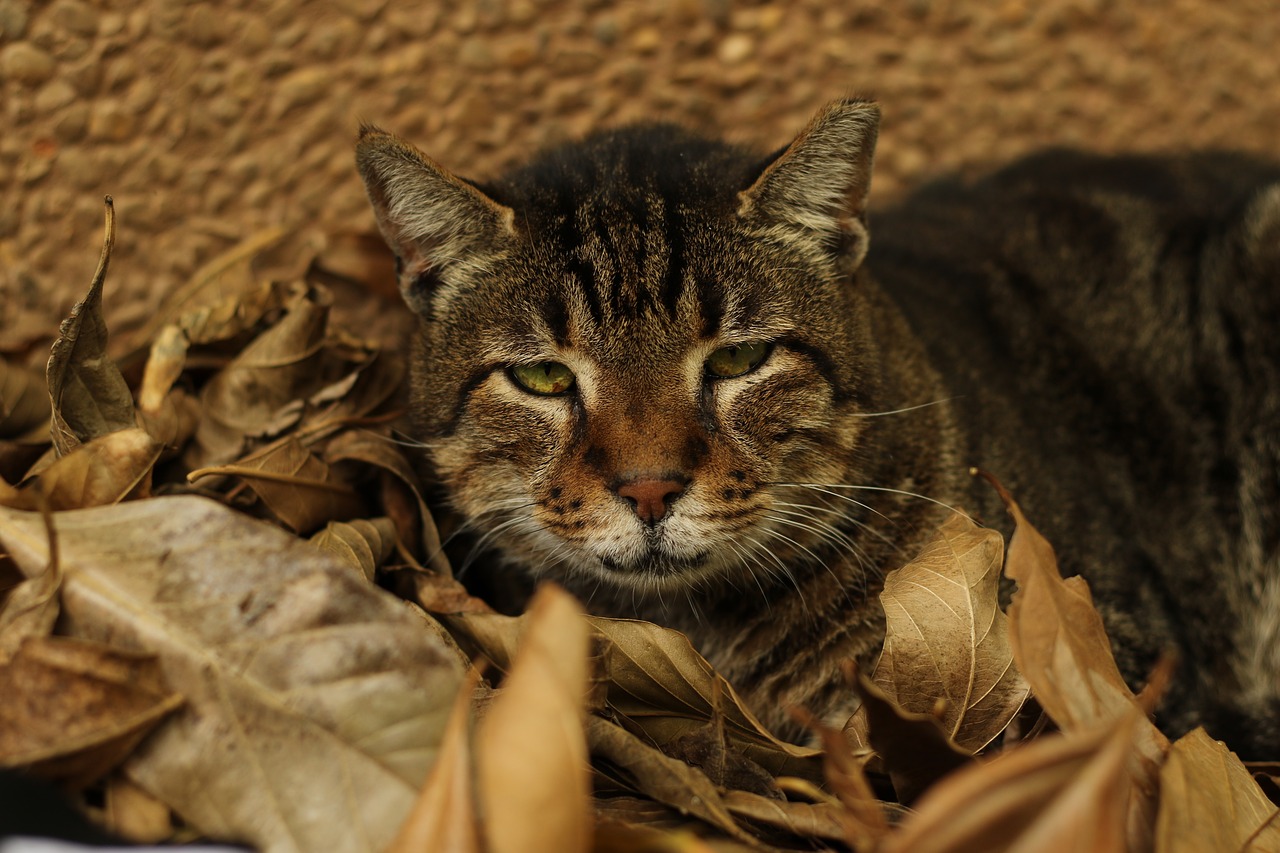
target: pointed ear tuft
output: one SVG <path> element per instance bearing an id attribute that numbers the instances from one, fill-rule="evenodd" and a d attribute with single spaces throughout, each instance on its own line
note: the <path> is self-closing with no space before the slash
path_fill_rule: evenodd
<path id="1" fill-rule="evenodd" d="M 803 132 L 763 172 L 753 185 L 740 194 L 739 215 L 769 225 L 781 226 L 819 240 L 825 247 L 838 249 L 851 270 L 861 263 L 868 246 L 865 216 L 881 110 L 875 102 L 854 99 L 834 102 L 821 109 Z"/>
<path id="2" fill-rule="evenodd" d="M 450 269 L 482 267 L 513 234 L 513 212 L 435 163 L 407 142 L 367 124 L 361 126 L 356 148 L 356 161 L 381 232 L 397 258 L 401 292 L 407 303 L 418 313 L 426 313 L 430 291 Z"/>

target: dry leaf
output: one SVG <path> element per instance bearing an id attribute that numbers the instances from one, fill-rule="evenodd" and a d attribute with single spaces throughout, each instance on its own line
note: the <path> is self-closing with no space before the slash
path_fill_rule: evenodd
<path id="1" fill-rule="evenodd" d="M 762 726 L 724 679 L 718 675 L 681 632 L 636 620 L 588 617 L 600 639 L 601 677 L 607 686 L 607 704 L 634 723 L 650 741 L 662 747 L 704 726 L 714 715 L 718 706 L 723 714 L 726 739 L 744 755 L 773 774 L 798 776 L 817 781 L 821 778 L 820 751 L 778 740 Z M 522 618 L 491 614 L 461 613 L 440 617 L 453 633 L 501 669 L 508 668 Z"/>
<path id="2" fill-rule="evenodd" d="M 394 550 L 396 535 L 394 526 L 388 518 L 358 519 L 351 522 L 329 522 L 324 529 L 311 537 L 310 543 L 333 554 L 359 573 L 368 581 L 372 581 L 377 570 Z"/>
<path id="3" fill-rule="evenodd" d="M 675 809 L 682 814 L 695 817 L 735 838 L 750 841 L 751 837 L 741 829 L 725 805 L 716 786 L 699 770 L 666 755 L 620 727 L 593 715 L 586 721 L 592 755 L 621 771 L 628 788 Z"/>
<path id="4" fill-rule="evenodd" d="M 7 500 L 0 495 L 0 504 L 34 510 L 39 504 L 38 491 L 43 495 L 49 508 L 55 511 L 105 505 L 149 494 L 150 474 L 162 451 L 162 446 L 144 430 L 135 427 L 108 433 L 74 447 L 65 455 L 55 461 L 17 491 L 15 500 Z"/>
<path id="5" fill-rule="evenodd" d="M 1196 853 L 1207 850 L 1228 851 L 1280 851 L 1280 825 L 1277 821 L 1278 809 L 1266 796 L 1238 757 L 1219 741 L 1215 741 L 1200 727 L 1172 744 L 1160 774 L 1161 797 L 1156 829 L 1156 853 Z"/>
<path id="6" fill-rule="evenodd" d="M 51 633 L 60 611 L 58 592 L 61 584 L 61 575 L 56 566 L 48 566 L 46 570 L 20 583 L 8 593 L 0 607 L 0 666 L 9 661 L 26 639 L 47 637 Z"/>
<path id="7" fill-rule="evenodd" d="M 198 469 L 187 476 L 193 482 L 207 476 L 234 476 L 242 479 L 281 523 L 299 534 L 308 534 L 331 521 L 348 519 L 365 514 L 366 508 L 362 499 L 350 484 L 338 478 L 327 463 L 303 446 L 295 436 L 289 437 L 232 464 Z"/>
<path id="8" fill-rule="evenodd" d="M 412 548 L 415 542 L 431 568 L 445 578 L 452 576 L 452 570 L 442 547 L 439 533 L 431 513 L 422 495 L 418 478 L 400 448 L 387 437 L 365 430 L 349 430 L 338 435 L 327 444 L 324 452 L 326 460 L 332 464 L 352 461 L 374 466 L 386 472 L 408 492 L 416 509 L 416 524 L 410 526 L 393 516 L 402 539 Z M 390 502 L 384 488 L 384 505 Z"/>
<path id="9" fill-rule="evenodd" d="M 318 293 L 310 290 L 296 294 L 280 322 L 260 334 L 202 388 L 200 397 L 204 412 L 188 462 L 195 468 L 225 463 L 240 455 L 248 439 L 276 436 L 298 422 L 303 417 L 306 397 L 335 380 L 334 367 L 323 346 L 329 308 Z"/>
<path id="10" fill-rule="evenodd" d="M 102 313 L 102 291 L 114 241 L 114 209 L 109 195 L 106 200 L 106 230 L 101 257 L 88 294 L 72 310 L 70 317 L 61 324 L 58 340 L 54 343 L 47 369 L 48 388 L 52 404 L 53 423 L 52 436 L 58 455 L 62 456 L 80 444 L 116 431 L 133 428 L 135 424 L 133 400 L 123 376 L 107 354 L 108 332 Z"/>
<path id="11" fill-rule="evenodd" d="M 419 605 L 426 612 L 439 615 L 454 614 L 497 614 L 483 599 L 472 596 L 462 585 L 452 578 L 421 569 L 410 568 L 393 572 L 394 588 L 399 595 Z"/>
<path id="12" fill-rule="evenodd" d="M 1143 720 L 1138 709 L 1132 709 L 1118 724 L 1088 732 L 1043 737 L 986 761 L 971 765 L 941 781 L 922 798 L 915 811 L 887 841 L 880 853 L 968 853 L 979 850 L 1017 851 L 1021 853 L 1121 853 L 1127 849 L 1125 830 L 1131 781 L 1127 766 L 1135 748 L 1134 731 Z"/>
<path id="13" fill-rule="evenodd" d="M 47 437 L 47 429 L 52 411 L 45 378 L 39 371 L 0 358 L 0 438 L 7 439 L 30 440 L 43 428 Z"/>
<path id="14" fill-rule="evenodd" d="M 51 636 L 26 638 L 10 661 L 0 667 L 0 694 L 6 698 L 0 705 L 0 766 L 22 769 L 45 778 L 61 780 L 74 790 L 96 780 L 127 757 L 146 734 L 182 705 L 182 698 L 167 689 L 155 656 L 122 651 L 100 643 Z"/>
<path id="15" fill-rule="evenodd" d="M 187 310 L 172 322 L 182 331 L 189 346 L 202 346 L 234 340 L 249 333 L 270 314 L 281 310 L 302 291 L 303 287 L 275 282 L 266 282 L 243 293 L 220 296 L 221 300 L 213 304 Z"/>
<path id="16" fill-rule="evenodd" d="M 0 440 L 0 503 L 4 503 L 3 495 L 9 494 L 8 486 L 12 483 L 18 483 L 25 479 L 31 469 L 46 453 L 52 458 L 53 454 L 46 429 L 44 438 L 38 443 L 29 443 L 18 441 Z"/>
<path id="17" fill-rule="evenodd" d="M 395 258 L 380 235 L 373 233 L 342 233 L 332 235 L 324 248 L 315 259 L 313 272 L 325 276 L 330 276 L 356 283 L 373 293 L 386 299 L 399 301 L 400 297 L 395 266 Z"/>
<path id="18" fill-rule="evenodd" d="M 377 851 L 391 842 L 431 765 L 462 670 L 453 655 L 406 605 L 363 581 L 329 555 L 278 529 L 198 497 L 171 497 L 57 515 L 63 581 L 61 629 L 72 635 L 158 656 L 166 680 L 189 704 L 154 733 L 125 765 L 129 776 L 208 836 L 241 839 L 265 850 Z M 0 545 L 29 576 L 44 570 L 49 544 L 40 516 L 0 508 Z"/>
<path id="19" fill-rule="evenodd" d="M 108 780 L 105 790 L 105 805 L 102 815 L 106 830 L 138 844 L 156 844 L 170 840 L 174 833 L 171 811 L 165 804 L 119 774 L 113 774 Z"/>
<path id="20" fill-rule="evenodd" d="M 434 853 L 482 853 L 473 792 L 472 760 L 469 735 L 472 697 L 478 682 L 478 674 L 473 669 L 456 696 L 442 740 L 438 757 L 409 816 L 386 853 L 419 853 L 430 850 Z"/>
<path id="21" fill-rule="evenodd" d="M 775 775 L 798 776 L 815 780 L 821 777 L 818 751 L 781 741 L 765 729 L 729 685 L 679 632 L 643 621 L 594 617 L 590 622 L 605 640 L 602 655 L 609 705 L 633 721 L 657 744 L 665 745 L 710 720 L 717 705 L 723 711 L 726 737 L 754 761 Z"/>
<path id="22" fill-rule="evenodd" d="M 590 777 L 583 721 L 587 680 L 588 626 L 580 606 L 565 591 L 546 583 L 534 595 L 514 662 L 501 690 L 478 727 L 476 738 L 476 769 L 480 799 L 483 805 L 485 834 L 490 853 L 586 853 L 591 839 Z"/>
<path id="23" fill-rule="evenodd" d="M 155 410 L 139 409 L 137 413 L 140 425 L 164 448 L 162 459 L 176 455 L 194 435 L 201 417 L 200 403 L 178 387 L 170 391 Z"/>
<path id="24" fill-rule="evenodd" d="M 362 349 L 349 354 L 359 362 L 357 368 L 329 387 L 312 395 L 310 401 L 316 408 L 304 421 L 301 430 L 318 431 L 328 424 L 343 426 L 356 423 L 377 410 L 402 390 L 406 370 L 404 361 L 393 352 L 370 352 Z"/>
<path id="25" fill-rule="evenodd" d="M 972 755 L 954 743 L 938 718 L 932 715 L 904 711 L 864 675 L 859 674 L 856 684 L 863 703 L 856 718 L 864 721 L 866 744 L 882 758 L 899 799 L 905 804 L 910 804 L 930 786 L 940 779 L 970 762 Z M 844 734 L 851 746 L 862 746 L 857 728 L 847 726 Z"/>
<path id="26" fill-rule="evenodd" d="M 819 839 L 829 841 L 844 842 L 847 837 L 844 813 L 840 807 L 827 803 L 814 804 L 776 799 L 738 790 L 730 790 L 723 793 L 722 800 L 727 810 L 735 817 L 807 840 Z"/>
<path id="27" fill-rule="evenodd" d="M 177 326 L 171 325 L 163 328 L 152 343 L 138 395 L 138 406 L 143 412 L 154 413 L 160 408 L 183 371 L 189 346 L 185 333 Z"/>
<path id="28" fill-rule="evenodd" d="M 1009 608 L 1010 635 L 1016 664 L 1031 685 L 1032 692 L 1047 714 L 1065 731 L 1080 731 L 1109 726 L 1133 713 L 1138 715 L 1129 767 L 1132 783 L 1129 823 L 1130 845 L 1137 849 L 1149 849 L 1156 815 L 1159 767 L 1170 745 L 1166 737 L 1152 724 L 1119 673 L 1100 615 L 1094 607 L 1087 583 L 1081 577 L 1061 578 L 1053 548 L 1027 520 L 1009 494 L 993 481 L 1016 524 L 1006 563 L 1006 573 L 1019 584 Z"/>
<path id="29" fill-rule="evenodd" d="M 1029 686 L 1014 665 L 1007 622 L 997 603 L 1004 545 L 999 532 L 979 527 L 964 515 L 953 514 L 909 564 L 888 574 L 880 598 L 886 614 L 886 640 L 872 679 L 895 705 L 909 713 L 930 714 L 944 700 L 939 721 L 950 738 L 962 749 L 975 753 L 996 738 L 1014 717 L 1028 696 Z"/>
<path id="30" fill-rule="evenodd" d="M 858 756 L 853 753 L 843 735 L 802 710 L 797 709 L 795 714 L 805 726 L 818 735 L 824 747 L 823 762 L 824 775 L 828 786 L 835 794 L 842 808 L 837 814 L 843 829 L 843 837 L 854 850 L 868 849 L 877 845 L 889 830 L 881 802 L 877 800 L 865 774 L 865 768 L 869 754 Z"/>

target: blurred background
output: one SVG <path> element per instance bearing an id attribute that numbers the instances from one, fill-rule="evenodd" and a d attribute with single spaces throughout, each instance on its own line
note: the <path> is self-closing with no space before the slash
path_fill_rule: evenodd
<path id="1" fill-rule="evenodd" d="M 598 2 L 594 0 L 339 0 L 184 3 L 166 0 L 0 0 L 0 332 L 55 324 L 88 287 L 102 241 L 102 195 L 114 195 L 119 226 L 105 302 L 113 330 L 141 324 L 166 292 L 182 285 L 201 265 L 271 225 L 339 231 L 374 227 L 352 164 L 352 141 L 361 119 L 395 130 L 459 173 L 483 179 L 535 149 L 601 126 L 646 119 L 674 120 L 766 149 L 782 145 L 825 100 L 849 94 L 874 95 L 885 108 L 873 198 L 881 202 L 935 173 L 994 164 L 1048 143 L 1108 150 L 1161 150 L 1216 146 L 1276 153 L 1280 130 L 1280 12 L 1272 0 L 1129 0 L 1007 0 L 1000 2 L 835 0 Z"/>

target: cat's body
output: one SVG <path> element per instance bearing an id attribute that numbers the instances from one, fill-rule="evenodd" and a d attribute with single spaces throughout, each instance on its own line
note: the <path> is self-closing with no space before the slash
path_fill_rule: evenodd
<path id="1" fill-rule="evenodd" d="M 862 101 L 833 104 L 787 149 L 768 159 L 665 127 L 613 132 L 544 155 L 484 188 L 458 180 L 391 136 L 366 131 L 357 156 L 383 231 L 401 261 L 404 295 L 422 317 L 412 388 L 415 428 L 454 507 L 516 567 L 563 582 L 597 612 L 646 618 L 684 630 L 768 723 L 789 732 L 787 705 L 838 712 L 842 660 L 872 657 L 884 633 L 877 595 L 884 572 L 908 560 L 946 511 L 913 493 L 980 512 L 989 522 L 1004 523 L 992 491 L 969 480 L 967 466 L 980 465 L 1007 480 L 1032 518 L 1058 543 L 1066 566 L 1090 577 L 1129 676 L 1138 679 L 1161 649 L 1175 646 L 1187 663 L 1171 704 L 1174 728 L 1199 719 L 1239 729 L 1237 742 L 1255 747 L 1272 732 L 1255 724 L 1275 706 L 1280 607 L 1279 548 L 1280 382 L 1280 204 L 1280 170 L 1232 158 L 1106 161 L 1064 154 L 1027 162 L 976 186 L 940 185 L 875 218 L 869 258 L 865 208 L 878 111 Z"/>

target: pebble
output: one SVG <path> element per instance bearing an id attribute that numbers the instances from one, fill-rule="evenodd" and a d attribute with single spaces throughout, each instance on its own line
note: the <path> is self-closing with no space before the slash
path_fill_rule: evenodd
<path id="1" fill-rule="evenodd" d="M 322 97 L 330 86 L 332 78 L 328 68 L 321 66 L 303 68 L 291 73 L 282 79 L 275 88 L 275 97 L 273 103 L 273 112 L 278 116 L 291 110 L 313 104 Z"/>
<path id="2" fill-rule="evenodd" d="M 92 140 L 103 142 L 123 142 L 131 138 L 136 128 L 136 118 L 133 112 L 119 102 L 103 99 L 92 105 L 89 122 L 89 135 Z"/>
<path id="3" fill-rule="evenodd" d="M 42 87 L 36 95 L 34 105 L 37 112 L 43 114 L 51 113 L 72 103 L 77 97 L 77 91 L 68 81 L 60 79 L 54 79 Z"/>
<path id="4" fill-rule="evenodd" d="M 97 34 L 99 26 L 99 12 L 88 4 L 77 0 L 61 0 L 53 8 L 52 12 L 54 19 L 61 28 L 80 36 L 89 37 Z"/>
<path id="5" fill-rule="evenodd" d="M 473 71 L 483 72 L 492 69 L 495 64 L 495 60 L 486 40 L 479 38 L 468 38 L 462 42 L 457 57 L 460 64 L 464 67 Z"/>
<path id="6" fill-rule="evenodd" d="M 571 138 L 602 123 L 662 116 L 768 147 L 778 146 L 805 123 L 816 105 L 843 94 L 874 91 L 885 102 L 885 146 L 877 167 L 877 198 L 914 183 L 921 175 L 1074 137 L 1096 148 L 1230 145 L 1271 152 L 1280 129 L 1274 44 L 1280 43 L 1280 17 L 1251 15 L 1236 4 L 1212 4 L 1174 15 L 1097 0 L 998 0 L 990 5 L 908 0 L 903 4 L 833 4 L 828 0 L 669 0 L 649 5 L 586 0 L 480 0 L 444 4 L 404 0 L 328 0 L 303 13 L 282 0 L 204 4 L 163 0 L 0 0 L 0 195 L 7 264 L 0 264 L 0 292 L 24 269 L 41 285 L 30 290 L 44 307 L 75 301 L 62 282 L 80 281 L 93 260 L 64 249 L 100 241 L 100 192 L 118 194 L 124 228 L 148 228 L 145 241 L 132 239 L 132 274 L 112 297 L 144 304 L 219 246 L 180 227 L 194 215 L 215 216 L 240 234 L 304 216 L 322 225 L 371 225 L 350 157 L 354 127 L 363 118 L 402 133 L 463 174 L 485 178 L 538 144 Z M 58 194 L 89 202 L 83 210 L 60 203 Z"/>
<path id="7" fill-rule="evenodd" d="M 55 62 L 48 52 L 29 42 L 16 42 L 0 48 L 0 76 L 33 87 L 46 82 L 54 74 Z"/>
<path id="8" fill-rule="evenodd" d="M 740 33 L 735 33 L 725 38 L 721 43 L 717 51 L 717 58 L 723 63 L 730 65 L 735 65 L 745 60 L 753 54 L 755 46 L 753 39 L 748 35 Z"/>
<path id="9" fill-rule="evenodd" d="M 64 144 L 78 142 L 85 136 L 88 126 L 90 109 L 88 103 L 84 101 L 79 101 L 67 105 L 59 114 L 53 126 L 54 137 Z"/>
<path id="10" fill-rule="evenodd" d="M 27 0 L 0 0 L 0 38 L 8 40 L 16 40 L 22 38 L 25 33 L 29 18 L 29 6 Z"/>

